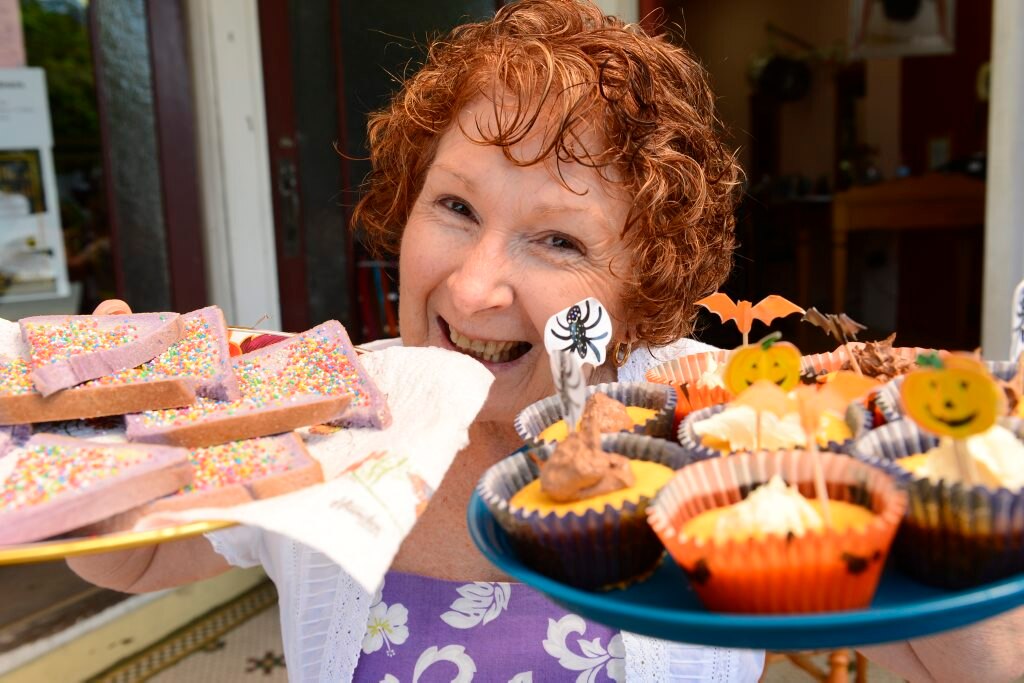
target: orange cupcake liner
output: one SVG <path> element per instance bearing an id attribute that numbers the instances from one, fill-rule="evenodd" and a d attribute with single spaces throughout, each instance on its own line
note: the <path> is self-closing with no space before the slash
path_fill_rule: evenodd
<path id="1" fill-rule="evenodd" d="M 673 431 L 678 427 L 678 423 L 691 412 L 715 405 L 727 402 L 733 398 L 733 394 L 725 388 L 719 387 L 708 388 L 698 386 L 698 382 L 708 369 L 712 361 L 724 366 L 728 353 L 725 349 L 682 356 L 663 363 L 647 371 L 646 378 L 649 382 L 673 386 L 676 390 L 677 398 Z"/>
<path id="2" fill-rule="evenodd" d="M 849 354 L 843 345 L 833 351 L 802 356 L 802 371 L 806 374 L 815 376 L 837 371 L 842 369 L 843 364 L 849 360 Z M 936 352 L 937 350 L 919 347 L 893 347 L 893 353 L 908 360 L 916 360 L 919 354 Z M 863 347 L 863 342 L 850 342 L 850 346 L 857 347 Z"/>
<path id="3" fill-rule="evenodd" d="M 691 519 L 705 511 L 737 503 L 753 489 L 780 473 L 787 482 L 796 482 L 804 497 L 814 498 L 812 455 L 800 450 L 784 451 L 747 453 L 697 462 L 683 468 L 655 499 L 648 511 L 648 520 L 671 555 L 689 577 L 691 585 L 706 608 L 717 611 L 751 613 L 803 613 L 863 608 L 870 605 L 898 525 L 907 507 L 907 496 L 887 474 L 849 457 L 825 452 L 819 454 L 831 499 L 862 505 L 876 514 L 866 530 L 839 532 L 825 530 L 790 539 L 774 535 L 737 541 L 700 541 L 680 536 L 679 530 Z"/>

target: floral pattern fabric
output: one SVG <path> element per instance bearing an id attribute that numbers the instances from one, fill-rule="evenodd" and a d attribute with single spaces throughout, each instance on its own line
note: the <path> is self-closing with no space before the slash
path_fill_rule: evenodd
<path id="1" fill-rule="evenodd" d="M 625 679 L 625 651 L 621 634 L 616 629 L 590 622 L 555 605 L 538 592 L 520 583 L 454 582 L 389 571 L 373 600 L 354 681 L 378 683 L 420 683 L 486 681 L 525 683 L 548 681 L 574 681 L 578 683 L 621 682 Z"/>

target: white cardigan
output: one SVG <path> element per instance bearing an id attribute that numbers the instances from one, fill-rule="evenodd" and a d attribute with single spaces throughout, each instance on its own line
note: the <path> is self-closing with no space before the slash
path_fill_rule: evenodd
<path id="1" fill-rule="evenodd" d="M 239 526 L 206 535 L 215 549 L 233 565 L 243 567 L 262 565 L 278 589 L 283 643 L 290 681 L 334 682 L 351 680 L 357 664 L 366 627 L 372 595 L 368 594 L 339 567 L 324 555 L 283 536 L 254 527 Z M 741 683 L 758 680 L 764 667 L 764 652 L 700 646 L 671 642 L 624 632 L 626 678 L 628 682 L 679 681 L 711 681 Z M 634 351 L 618 374 L 619 381 L 644 381 L 646 371 L 660 362 L 714 348 L 696 341 L 684 339 L 668 346 Z M 383 340 L 366 346 L 371 349 L 378 349 L 401 342 L 397 340 Z"/>

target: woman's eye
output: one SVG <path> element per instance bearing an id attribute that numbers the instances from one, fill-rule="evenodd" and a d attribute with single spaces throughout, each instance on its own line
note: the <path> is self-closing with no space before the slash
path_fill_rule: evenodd
<path id="1" fill-rule="evenodd" d="M 579 253 L 583 253 L 583 251 L 579 244 L 570 238 L 563 235 L 554 234 L 546 237 L 545 242 L 550 246 L 557 250 L 562 250 L 571 251 Z"/>
<path id="2" fill-rule="evenodd" d="M 441 200 L 441 204 L 451 211 L 460 215 L 468 217 L 473 217 L 473 211 L 470 206 L 458 198 L 449 197 Z"/>

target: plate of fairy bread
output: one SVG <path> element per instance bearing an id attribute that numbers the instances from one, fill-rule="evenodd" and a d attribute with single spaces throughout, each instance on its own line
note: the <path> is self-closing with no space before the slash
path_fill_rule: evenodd
<path id="1" fill-rule="evenodd" d="M 0 321 L 0 564 L 42 561 L 101 551 L 124 549 L 179 539 L 230 526 L 231 522 L 207 521 L 151 528 L 135 523 L 150 514 L 202 507 L 226 507 L 287 493 L 323 481 L 321 466 L 296 430 L 323 424 L 342 426 L 383 426 L 389 419 L 386 403 L 360 362 L 344 328 L 334 320 L 297 335 L 227 327 L 221 310 L 214 306 L 187 313 L 134 313 L 116 306 L 105 315 L 31 317 L 16 322 Z"/>
<path id="2" fill-rule="evenodd" d="M 467 511 L 472 540 L 495 566 L 581 616 L 637 633 L 694 644 L 784 650 L 802 650 L 873 644 L 917 637 L 966 625 L 1024 604 L 1024 372 L 1011 363 L 984 363 L 971 355 L 893 346 L 893 341 L 843 344 L 833 352 L 807 356 L 772 336 L 729 353 L 717 351 L 677 360 L 648 372 L 646 383 L 594 386 L 576 430 L 569 430 L 557 396 L 527 407 L 515 422 L 526 446 L 493 465 L 480 480 Z M 888 399 L 884 418 L 877 404 L 879 395 Z"/>

